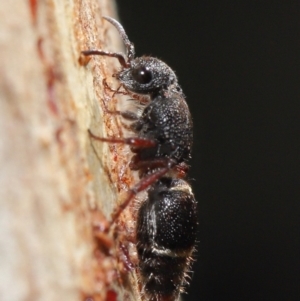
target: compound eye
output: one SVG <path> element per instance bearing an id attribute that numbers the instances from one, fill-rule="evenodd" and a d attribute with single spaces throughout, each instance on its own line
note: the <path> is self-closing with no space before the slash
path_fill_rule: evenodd
<path id="1" fill-rule="evenodd" d="M 135 81 L 136 81 L 141 84 L 146 84 L 151 82 L 153 77 L 152 74 L 151 70 L 148 69 L 150 68 L 143 66 L 135 68 L 132 72 L 132 75 Z"/>

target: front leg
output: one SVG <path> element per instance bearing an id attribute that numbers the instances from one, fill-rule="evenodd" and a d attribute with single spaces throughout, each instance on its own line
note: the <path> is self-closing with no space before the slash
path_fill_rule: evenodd
<path id="1" fill-rule="evenodd" d="M 113 97 L 117 94 L 125 95 L 129 95 L 131 96 L 133 100 L 137 101 L 139 104 L 143 105 L 147 105 L 150 101 L 150 100 L 149 96 L 146 96 L 138 94 L 133 93 L 125 88 L 122 84 L 116 89 L 111 88 L 107 83 L 106 79 L 103 79 L 103 84 L 105 88 L 106 89 L 113 93 L 112 97 Z M 125 91 L 119 90 L 122 88 L 122 86 Z M 114 75 L 113 75 L 114 77 L 116 76 Z"/>

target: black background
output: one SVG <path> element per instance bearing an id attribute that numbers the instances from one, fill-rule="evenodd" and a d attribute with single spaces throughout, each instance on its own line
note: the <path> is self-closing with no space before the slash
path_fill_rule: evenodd
<path id="1" fill-rule="evenodd" d="M 300 149 L 299 139 L 300 119 L 299 75 L 300 67 L 300 2 L 278 1 L 236 1 L 163 1 L 119 0 L 118 6 L 120 19 L 129 37 L 135 44 L 138 55 L 146 54 L 158 57 L 170 65 L 176 72 L 190 107 L 194 121 L 194 149 L 190 176 L 193 189 L 199 203 L 199 231 L 197 261 L 193 268 L 195 272 L 185 300 L 218 301 L 225 300 L 238 301 L 300 300 L 300 229 L 299 225 L 300 211 L 299 185 Z"/>

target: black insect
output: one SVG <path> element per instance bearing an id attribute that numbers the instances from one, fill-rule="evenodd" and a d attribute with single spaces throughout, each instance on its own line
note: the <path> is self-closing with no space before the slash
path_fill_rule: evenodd
<path id="1" fill-rule="evenodd" d="M 129 138 L 101 138 L 89 133 L 95 139 L 112 143 L 121 143 L 130 145 L 131 150 L 134 154 L 130 163 L 130 169 L 139 171 L 140 181 L 130 190 L 127 198 L 119 208 L 113 213 L 111 223 L 113 223 L 136 194 L 150 187 L 146 198 L 139 209 L 138 213 L 136 233 L 139 262 L 138 268 L 140 277 L 141 291 L 148 301 L 172 301 L 176 300 L 184 284 L 195 243 L 197 222 L 196 213 L 196 203 L 190 187 L 182 178 L 188 170 L 188 162 L 190 158 L 193 139 L 191 115 L 174 71 L 162 61 L 156 58 L 145 56 L 135 58 L 135 51 L 134 46 L 129 40 L 121 24 L 109 17 L 103 17 L 117 28 L 126 46 L 126 56 L 122 53 L 116 53 L 99 50 L 88 50 L 81 53 L 86 56 L 95 55 L 102 55 L 117 58 L 122 66 L 121 70 L 114 75 L 125 90 L 126 94 L 130 95 L 143 105 L 141 115 L 133 111 L 116 112 L 125 118 L 132 121 L 130 128 L 134 135 Z"/>
<path id="2" fill-rule="evenodd" d="M 95 136 L 90 132 L 91 136 L 95 139 L 115 143 L 122 143 L 129 144 L 133 153 L 135 153 L 131 161 L 130 168 L 133 170 L 139 170 L 140 174 L 141 180 L 137 185 L 130 190 L 128 198 L 113 215 L 112 220 L 115 221 L 122 211 L 128 204 L 135 194 L 145 189 L 164 175 L 171 171 L 175 172 L 180 176 L 184 176 L 188 169 L 187 163 L 190 158 L 193 139 L 192 122 L 190 112 L 181 89 L 177 81 L 177 77 L 172 69 L 159 59 L 145 56 L 135 58 L 135 51 L 134 46 L 129 40 L 121 24 L 109 17 L 103 17 L 115 26 L 119 32 L 125 44 L 127 52 L 126 56 L 122 53 L 116 53 L 99 50 L 91 50 L 83 51 L 82 54 L 86 56 L 95 55 L 103 55 L 117 58 L 122 66 L 121 70 L 114 75 L 126 90 L 142 95 L 148 97 L 147 103 L 143 109 L 142 115 L 140 116 L 134 112 L 119 112 L 119 114 L 125 118 L 133 121 L 130 127 L 132 131 L 135 135 L 130 138 L 121 139 L 117 138 L 102 138 Z"/>
<path id="3" fill-rule="evenodd" d="M 191 260 L 191 256 L 194 250 L 197 226 L 196 203 L 190 187 L 184 180 L 163 177 L 154 184 L 149 190 L 147 199 L 141 206 L 138 213 L 137 224 L 137 248 L 139 260 L 139 267 L 142 286 L 141 291 L 150 301 L 156 301 L 177 300 L 178 295 L 183 289 Z"/>

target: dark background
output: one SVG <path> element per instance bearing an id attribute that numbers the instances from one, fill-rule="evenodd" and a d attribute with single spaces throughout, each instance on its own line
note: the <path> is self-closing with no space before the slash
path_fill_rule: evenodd
<path id="1" fill-rule="evenodd" d="M 300 150 L 299 138 L 300 120 L 299 74 L 300 68 L 300 1 L 275 1 L 268 3 L 264 1 L 162 1 L 118 0 L 120 19 L 130 38 L 135 44 L 138 55 L 147 54 L 161 58 L 175 70 L 184 91 L 194 119 L 194 150 L 190 176 L 193 189 L 199 203 L 199 239 L 197 261 L 193 268 L 195 272 L 185 300 L 218 301 L 225 300 L 238 301 L 300 300 L 300 228 L 299 224 L 300 212 L 299 184 Z"/>

